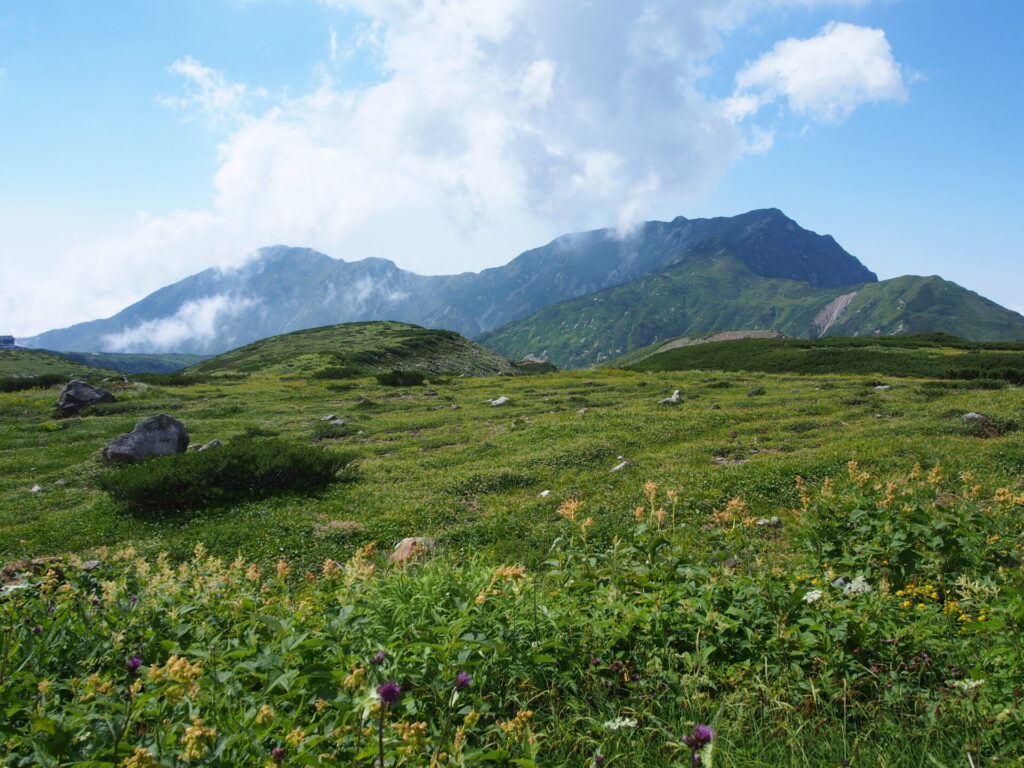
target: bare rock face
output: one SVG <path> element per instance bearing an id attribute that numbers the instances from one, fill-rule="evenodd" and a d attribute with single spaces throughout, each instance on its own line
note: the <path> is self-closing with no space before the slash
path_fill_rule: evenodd
<path id="1" fill-rule="evenodd" d="M 78 380 L 71 380 L 64 388 L 60 395 L 56 406 L 61 417 L 73 416 L 86 406 L 101 403 L 115 402 L 115 398 L 110 392 Z"/>
<path id="2" fill-rule="evenodd" d="M 188 449 L 189 437 L 182 423 L 167 414 L 159 414 L 139 422 L 131 433 L 122 434 L 112 440 L 103 450 L 103 457 L 111 461 L 121 463 L 133 463 L 141 461 L 151 456 L 163 456 L 181 453 Z"/>
<path id="3" fill-rule="evenodd" d="M 404 565 L 423 560 L 437 547 L 436 539 L 425 537 L 408 537 L 398 542 L 389 558 L 390 562 L 399 565 Z"/>

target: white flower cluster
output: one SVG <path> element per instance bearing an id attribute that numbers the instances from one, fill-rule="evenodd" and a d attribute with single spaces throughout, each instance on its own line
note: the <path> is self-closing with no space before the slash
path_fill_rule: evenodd
<path id="1" fill-rule="evenodd" d="M 872 591 L 871 585 L 867 583 L 863 576 L 859 575 L 851 581 L 843 586 L 843 591 L 846 596 L 854 596 L 866 594 Z"/>
<path id="2" fill-rule="evenodd" d="M 637 720 L 623 717 L 619 717 L 612 720 L 606 721 L 603 725 L 603 729 L 612 731 L 624 728 L 634 728 L 637 724 Z"/>
<path id="3" fill-rule="evenodd" d="M 815 589 L 810 591 L 806 593 L 802 599 L 809 604 L 813 603 L 817 601 L 823 596 L 823 592 L 819 589 Z"/>
<path id="4" fill-rule="evenodd" d="M 948 680 L 946 684 L 964 691 L 969 691 L 981 685 L 986 681 L 982 680 L 976 680 L 967 679 L 963 680 Z"/>

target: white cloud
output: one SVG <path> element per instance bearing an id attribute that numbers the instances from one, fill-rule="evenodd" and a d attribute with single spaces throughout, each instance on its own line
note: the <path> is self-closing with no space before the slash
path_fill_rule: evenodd
<path id="1" fill-rule="evenodd" d="M 169 67 L 169 71 L 184 78 L 186 82 L 185 95 L 175 97 L 160 97 L 159 101 L 166 106 L 184 110 L 195 109 L 208 121 L 215 126 L 222 126 L 240 115 L 251 97 L 267 95 L 260 89 L 251 89 L 244 84 L 229 81 L 224 74 L 203 65 L 190 56 L 186 56 L 177 60 Z M 334 41 L 332 29 L 332 53 Z"/>
<path id="2" fill-rule="evenodd" d="M 212 340 L 217 330 L 217 324 L 226 318 L 237 315 L 255 303 L 252 299 L 218 294 L 185 303 L 173 316 L 145 322 L 116 334 L 111 334 L 103 337 L 104 351 L 141 353 L 160 352 L 176 348 L 184 342 L 200 342 Z"/>
<path id="3" fill-rule="evenodd" d="M 790 38 L 779 42 L 770 51 L 738 73 L 736 93 L 725 105 L 726 114 L 734 120 L 746 119 L 768 104 L 784 98 L 792 111 L 821 122 L 835 123 L 846 119 L 855 109 L 863 104 L 882 101 L 905 101 L 907 93 L 901 68 L 894 58 L 884 30 L 831 21 L 816 37 L 805 39 Z"/>
<path id="4" fill-rule="evenodd" d="M 365 26 L 341 39 L 331 34 L 316 88 L 298 97 L 275 97 L 185 56 L 170 67 L 185 80 L 183 95 L 162 101 L 205 120 L 219 132 L 219 166 L 212 181 L 213 201 L 208 209 L 142 215 L 108 237 L 56 254 L 58 280 L 19 280 L 19 291 L 0 283 L 0 306 L 13 307 L 20 328 L 34 332 L 113 313 L 156 288 L 210 266 L 236 264 L 260 246 L 277 243 L 314 247 L 336 257 L 382 256 L 421 273 L 448 273 L 502 264 L 521 251 L 567 231 L 616 223 L 623 230 L 659 206 L 677 213 L 703 193 L 746 152 L 768 149 L 772 136 L 764 131 L 750 137 L 703 87 L 707 67 L 728 33 L 752 14 L 787 5 L 813 5 L 817 0 L 368 0 L 322 0 L 364 12 Z M 771 79 L 746 75 L 738 95 L 760 101 L 777 90 L 816 118 L 824 110 L 847 111 L 849 98 L 833 108 L 813 98 L 815 89 L 783 77 L 780 63 Z M 351 61 L 354 56 L 380 63 L 379 82 L 347 88 L 337 84 L 333 60 Z M 854 6 L 865 0 L 836 0 Z M 810 41 L 785 41 L 798 47 Z"/>

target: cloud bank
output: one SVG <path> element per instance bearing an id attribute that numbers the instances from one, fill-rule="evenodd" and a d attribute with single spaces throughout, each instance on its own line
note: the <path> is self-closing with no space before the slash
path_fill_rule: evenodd
<path id="1" fill-rule="evenodd" d="M 219 323 L 242 312 L 256 303 L 253 299 L 217 294 L 183 304 L 175 314 L 169 317 L 144 322 L 116 334 L 111 334 L 103 337 L 103 352 L 141 353 L 160 352 L 175 348 L 184 342 L 209 341 L 214 338 Z"/>
<path id="2" fill-rule="evenodd" d="M 24 324 L 36 331 L 113 312 L 162 285 L 209 266 L 237 264 L 258 247 L 274 243 L 315 247 L 337 257 L 383 256 L 420 273 L 449 273 L 504 263 L 521 250 L 565 231 L 615 223 L 624 230 L 647 215 L 659 200 L 678 206 L 705 193 L 745 152 L 768 149 L 772 137 L 750 122 L 759 109 L 778 99 L 812 120 L 836 121 L 864 102 L 903 96 L 903 85 L 883 32 L 835 23 L 810 40 L 786 40 L 738 75 L 736 92 L 727 101 L 703 92 L 707 68 L 729 33 L 755 14 L 786 6 L 860 6 L 867 0 L 645 0 L 336 0 L 333 4 L 361 10 L 365 22 L 340 40 L 336 27 L 325 31 L 325 57 L 316 87 L 297 97 L 272 97 L 257 87 L 237 82 L 186 55 L 170 65 L 184 83 L 183 94 L 162 102 L 204 121 L 221 135 L 211 208 L 140 216 L 118 233 L 64 255 L 65 274 L 45 312 L 31 301 L 21 302 Z M 379 79 L 367 86 L 345 87 L 335 75 L 346 56 L 379 63 Z M 0 286 L 0 299 L 14 301 L 14 295 Z"/>

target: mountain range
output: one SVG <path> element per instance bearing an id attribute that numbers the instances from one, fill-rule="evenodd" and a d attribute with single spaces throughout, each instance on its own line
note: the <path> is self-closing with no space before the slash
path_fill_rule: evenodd
<path id="1" fill-rule="evenodd" d="M 26 346 L 71 351 L 217 353 L 266 337 L 301 329 L 354 321 L 391 320 L 458 331 L 509 357 L 537 356 L 570 366 L 587 365 L 670 336 L 732 329 L 771 328 L 793 336 L 850 335 L 944 330 L 975 339 L 1024 339 L 1024 317 L 942 279 L 907 277 L 883 282 L 830 236 L 807 231 L 776 209 L 762 209 L 731 217 L 645 222 L 626 235 L 610 228 L 566 235 L 520 255 L 506 265 L 475 273 L 441 276 L 420 276 L 379 257 L 346 262 L 309 249 L 278 245 L 261 249 L 241 267 L 207 270 L 160 289 L 109 318 L 79 324 L 18 341 Z"/>

